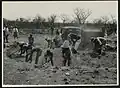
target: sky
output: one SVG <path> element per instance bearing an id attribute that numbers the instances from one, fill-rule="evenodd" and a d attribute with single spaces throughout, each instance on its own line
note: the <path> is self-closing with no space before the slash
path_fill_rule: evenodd
<path id="1" fill-rule="evenodd" d="M 45 18 L 46 18 L 52 14 L 55 14 L 59 16 L 62 14 L 64 14 L 68 15 L 68 16 L 71 20 L 74 14 L 74 11 L 72 11 L 76 8 L 81 8 L 88 9 L 92 10 L 92 14 L 89 16 L 88 21 L 92 21 L 94 19 L 98 18 L 102 16 L 110 16 L 110 14 L 115 15 L 113 16 L 117 17 L 117 13 L 118 9 L 117 5 L 118 5 L 117 1 L 102 1 L 104 2 L 96 1 L 68 1 L 64 2 L 66 1 L 41 1 L 37 2 L 31 1 L 32 2 L 25 1 L 27 2 L 23 1 L 25 2 L 12 1 L 8 2 L 9 1 L 3 1 L 2 4 L 2 8 L 3 6 L 2 11 L 3 11 L 2 13 L 2 17 L 10 20 L 14 20 L 20 17 L 29 18 L 29 17 L 31 18 L 37 16 L 35 15 L 40 15 Z M 56 19 L 59 21 L 60 21 L 60 18 Z"/>

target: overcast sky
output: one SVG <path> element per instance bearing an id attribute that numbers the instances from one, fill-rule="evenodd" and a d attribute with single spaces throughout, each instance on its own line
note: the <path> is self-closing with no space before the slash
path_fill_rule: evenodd
<path id="1" fill-rule="evenodd" d="M 40 14 L 41 16 L 46 18 L 52 14 L 58 14 L 56 15 L 64 14 L 62 13 L 69 15 L 67 16 L 73 17 L 71 16 L 75 13 L 73 13 L 73 9 L 77 7 L 82 8 L 88 9 L 92 10 L 92 14 L 91 15 L 88 19 L 90 21 L 95 18 L 99 18 L 101 16 L 107 16 L 111 14 L 115 15 L 117 18 L 116 14 L 117 16 L 117 3 L 118 5 L 117 1 L 108 1 L 104 2 L 106 1 L 101 2 L 99 1 L 100 2 L 94 1 L 96 2 L 90 1 L 91 2 L 86 1 L 82 2 L 84 1 L 76 1 L 74 2 L 70 1 L 72 2 L 68 1 L 67 2 L 63 1 L 65 2 L 59 1 L 61 2 L 55 1 L 57 2 L 53 1 L 49 1 L 51 2 L 46 1 L 34 2 L 33 1 L 29 2 L 28 1 L 24 2 L 17 2 L 19 1 L 14 2 L 10 1 L 11 2 L 4 2 L 6 1 L 2 2 L 3 10 L 3 17 L 11 20 L 15 20 L 16 18 L 23 17 L 25 18 L 37 16 L 35 15 Z"/>

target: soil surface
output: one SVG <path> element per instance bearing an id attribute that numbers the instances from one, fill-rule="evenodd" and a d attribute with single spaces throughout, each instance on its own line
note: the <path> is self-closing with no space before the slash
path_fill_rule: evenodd
<path id="1" fill-rule="evenodd" d="M 5 47 L 3 54 L 3 84 L 6 85 L 48 85 L 63 85 L 88 84 L 117 84 L 117 53 L 115 52 L 106 52 L 106 55 L 102 56 L 101 57 L 100 59 L 96 57 L 97 58 L 92 58 L 89 53 L 93 51 L 88 49 L 84 50 L 79 50 L 79 55 L 73 55 L 72 57 L 71 66 L 69 67 L 67 66 L 63 67 L 62 64 L 63 59 L 61 54 L 61 50 L 60 48 L 56 48 L 53 50 L 54 56 L 54 62 L 55 66 L 51 66 L 51 64 L 50 62 L 45 64 L 43 64 L 44 60 L 43 55 L 39 58 L 39 61 L 38 68 L 34 68 L 34 61 L 31 63 L 25 62 L 25 57 L 10 58 L 6 56 L 6 49 Z M 44 40 L 44 39 L 46 35 L 34 35 L 35 39 L 35 44 L 36 46 L 40 46 L 43 50 L 46 49 L 46 44 Z M 16 41 L 23 41 L 28 42 L 27 39 L 28 36 L 24 35 L 20 35 L 20 38 Z M 14 41 L 13 37 L 9 37 L 9 41 L 10 43 Z M 33 55 L 33 59 L 35 56 L 36 55 Z"/>

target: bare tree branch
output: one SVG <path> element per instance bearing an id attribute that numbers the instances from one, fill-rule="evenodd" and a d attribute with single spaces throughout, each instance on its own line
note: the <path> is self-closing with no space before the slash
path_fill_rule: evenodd
<path id="1" fill-rule="evenodd" d="M 53 14 L 49 17 L 48 18 L 48 22 L 51 24 L 49 25 L 54 25 L 54 24 L 56 20 L 57 15 Z"/>
<path id="2" fill-rule="evenodd" d="M 53 14 L 49 17 L 48 16 L 48 20 L 51 31 L 52 36 L 53 35 L 54 27 L 55 26 L 55 22 L 57 19 L 57 15 Z"/>
<path id="3" fill-rule="evenodd" d="M 109 20 L 108 16 L 102 16 L 101 19 L 104 24 L 106 24 L 110 21 Z"/>
<path id="4" fill-rule="evenodd" d="M 43 24 L 44 21 L 45 23 L 45 18 L 41 17 L 40 15 L 36 15 L 33 20 L 34 23 L 37 24 L 38 29 L 40 24 L 41 27 L 45 26 Z"/>
<path id="5" fill-rule="evenodd" d="M 65 14 L 61 14 L 61 19 L 63 22 L 64 23 L 69 20 L 68 16 Z"/>
<path id="6" fill-rule="evenodd" d="M 89 16 L 92 14 L 92 11 L 88 9 L 87 10 L 79 8 L 75 8 L 77 9 L 74 9 L 75 19 L 78 20 L 79 24 L 84 24 Z"/>
<path id="7" fill-rule="evenodd" d="M 101 19 L 94 19 L 93 22 L 95 24 L 103 24 Z"/>
<path id="8" fill-rule="evenodd" d="M 115 23 L 116 25 L 117 21 L 116 18 L 114 17 L 116 16 L 110 15 L 112 20 L 113 25 Z"/>

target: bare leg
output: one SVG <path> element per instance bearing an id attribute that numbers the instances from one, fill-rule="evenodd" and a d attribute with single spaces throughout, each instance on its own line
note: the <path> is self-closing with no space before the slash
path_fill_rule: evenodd
<path id="1" fill-rule="evenodd" d="M 63 66 L 66 66 L 67 59 L 64 57 L 63 64 Z"/>
<path id="2" fill-rule="evenodd" d="M 6 35 L 6 41 L 8 44 L 8 35 Z"/>
<path id="3" fill-rule="evenodd" d="M 71 62 L 71 58 L 69 56 L 68 61 L 68 66 L 70 66 Z"/>
<path id="4" fill-rule="evenodd" d="M 37 64 L 39 59 L 40 54 L 40 50 L 38 50 L 36 56 L 35 64 Z"/>
<path id="5" fill-rule="evenodd" d="M 53 61 L 53 53 L 50 57 L 51 62 L 52 66 L 54 66 Z"/>
<path id="6" fill-rule="evenodd" d="M 30 54 L 30 55 L 29 59 L 31 64 L 32 61 L 32 57 L 34 50 L 32 50 Z"/>

